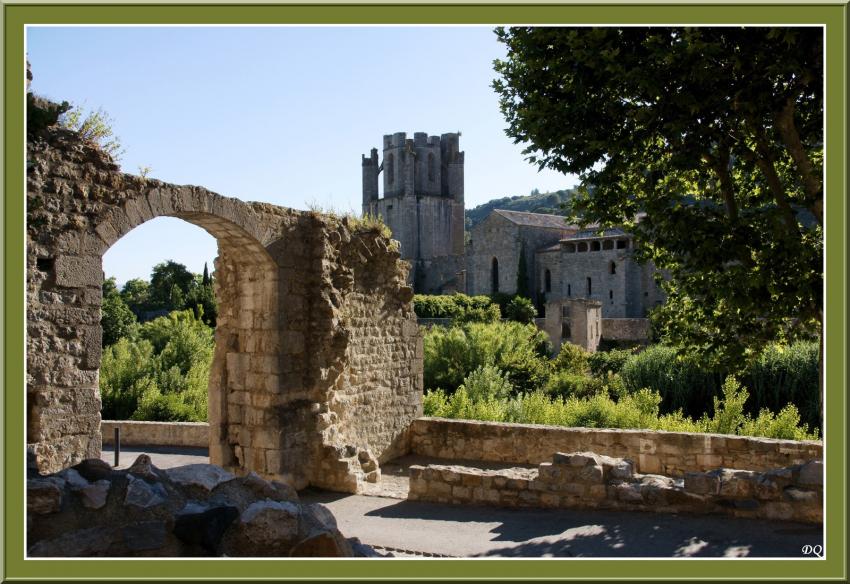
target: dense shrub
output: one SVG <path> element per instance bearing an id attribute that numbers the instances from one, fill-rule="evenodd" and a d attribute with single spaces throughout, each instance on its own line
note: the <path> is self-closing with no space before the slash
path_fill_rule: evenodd
<path id="1" fill-rule="evenodd" d="M 426 331 L 424 339 L 424 382 L 426 388 L 444 388 L 451 393 L 462 384 L 465 378 L 476 368 L 487 365 L 497 367 L 505 373 L 516 391 L 532 391 L 542 387 L 548 375 L 547 352 L 551 349 L 546 336 L 533 325 L 525 325 L 513 322 L 498 322 L 494 323 L 470 323 L 449 328 L 435 327 Z"/>
<path id="2" fill-rule="evenodd" d="M 460 293 L 451 295 L 414 295 L 414 310 L 419 318 L 450 318 L 460 323 L 469 322 L 495 322 L 501 318 L 501 313 L 497 305 L 492 303 L 488 296 L 469 296 Z"/>
<path id="3" fill-rule="evenodd" d="M 723 377 L 722 373 L 704 370 L 691 361 L 678 357 L 675 348 L 660 345 L 655 345 L 627 359 L 619 372 L 626 388 L 631 393 L 643 388 L 649 388 L 661 394 L 661 412 L 671 412 L 681 409 L 685 415 L 696 418 L 707 412 L 714 397 L 719 395 Z"/>
<path id="4" fill-rule="evenodd" d="M 476 401 L 482 401 L 492 399 L 504 399 L 510 396 L 513 392 L 513 387 L 505 374 L 497 367 L 490 365 L 484 365 L 478 367 L 467 376 L 460 387 L 465 389 L 471 400 Z"/>
<path id="5" fill-rule="evenodd" d="M 100 385 L 103 407 L 102 416 L 106 419 L 129 419 L 159 421 L 205 421 L 207 417 L 207 387 L 214 346 L 213 331 L 194 315 L 192 309 L 172 313 L 139 326 L 136 336 L 122 338 L 104 350 L 100 375 Z"/>
<path id="6" fill-rule="evenodd" d="M 507 305 L 505 313 L 506 318 L 510 320 L 522 323 L 534 323 L 535 319 L 537 315 L 537 311 L 530 299 L 520 296 L 516 296 Z"/>
<path id="7" fill-rule="evenodd" d="M 552 397 L 559 396 L 563 398 L 572 397 L 588 397 L 604 391 L 604 384 L 602 380 L 598 378 L 563 370 L 556 370 L 550 375 L 544 390 L 546 394 Z"/>
<path id="8" fill-rule="evenodd" d="M 788 404 L 794 404 L 803 422 L 814 428 L 819 426 L 818 343 L 809 341 L 801 341 L 788 345 L 775 344 L 767 347 L 757 360 L 743 371 L 737 374 L 743 386 L 748 389 L 752 398 L 747 401 L 744 412 L 756 417 L 762 409 L 779 412 Z M 692 361 L 678 357 L 674 348 L 657 345 L 649 347 L 641 353 L 628 357 L 620 371 L 626 389 L 631 392 L 643 387 L 648 387 L 659 392 L 662 397 L 661 412 L 669 412 L 681 408 L 685 414 L 694 417 L 712 413 L 713 398 L 723 394 L 723 380 L 730 372 L 708 370 Z"/>
<path id="9" fill-rule="evenodd" d="M 551 362 L 552 370 L 570 372 L 576 374 L 586 374 L 588 369 L 589 353 L 579 346 L 565 341 L 561 346 L 559 352 Z"/>
<path id="10" fill-rule="evenodd" d="M 628 349 L 614 349 L 607 351 L 598 351 L 587 355 L 587 364 L 592 375 L 600 378 L 605 377 L 607 373 L 619 374 L 627 360 L 635 354 L 634 350 Z"/>
<path id="11" fill-rule="evenodd" d="M 472 400 L 464 387 L 450 396 L 441 390 L 426 392 L 424 402 L 425 415 L 450 418 L 597 428 L 633 428 L 672 431 L 703 432 L 725 432 L 741 435 L 750 435 L 791 439 L 817 439 L 817 431 L 810 432 L 805 424 L 800 425 L 793 406 L 784 409 L 777 415 L 764 411 L 755 419 L 742 412 L 741 406 L 748 396 L 734 378 L 728 378 L 725 387 L 725 396 L 714 405 L 717 413 L 714 417 L 704 416 L 697 420 L 685 417 L 680 410 L 663 415 L 660 410 L 662 398 L 658 393 L 647 389 L 624 395 L 615 402 L 605 390 L 589 397 L 552 398 L 542 392 L 521 393 L 508 399 L 498 399 L 491 397 L 478 401 Z"/>

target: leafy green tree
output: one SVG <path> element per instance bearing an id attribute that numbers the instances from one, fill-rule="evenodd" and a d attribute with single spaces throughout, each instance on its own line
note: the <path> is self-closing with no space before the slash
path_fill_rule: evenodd
<path id="1" fill-rule="evenodd" d="M 822 323 L 823 119 L 823 32 L 814 28 L 722 27 L 684 28 L 520 28 L 496 29 L 497 36 L 507 47 L 507 59 L 497 61 L 495 87 L 514 142 L 528 144 L 523 153 L 536 165 L 582 176 L 582 186 L 571 207 L 572 221 L 625 226 L 636 235 L 638 260 L 651 260 L 672 278 L 662 283 L 668 299 L 655 316 L 665 339 L 687 351 L 729 365 L 751 361 L 768 341 L 818 334 Z"/>
<path id="2" fill-rule="evenodd" d="M 518 296 L 527 298 L 530 296 L 528 286 L 528 271 L 526 255 L 526 245 L 524 239 L 520 246 L 519 257 L 517 271 L 516 293 Z"/>
<path id="3" fill-rule="evenodd" d="M 510 320 L 526 324 L 533 323 L 538 313 L 531 300 L 526 297 L 518 295 L 510 301 L 506 309 L 506 317 Z"/>
<path id="4" fill-rule="evenodd" d="M 155 265 L 152 271 L 150 286 L 150 301 L 154 308 L 163 308 L 170 311 L 183 308 L 184 299 L 197 284 L 194 275 L 182 264 L 170 260 Z"/>
<path id="5" fill-rule="evenodd" d="M 139 320 L 145 311 L 150 310 L 150 284 L 145 280 L 137 278 L 126 281 L 122 288 L 121 295 L 123 299 Z"/>
<path id="6" fill-rule="evenodd" d="M 125 303 L 117 290 L 115 278 L 109 278 L 103 282 L 103 294 L 101 324 L 102 328 L 102 345 L 105 347 L 116 343 L 120 338 L 131 335 L 135 328 L 137 321 L 136 316 Z"/>

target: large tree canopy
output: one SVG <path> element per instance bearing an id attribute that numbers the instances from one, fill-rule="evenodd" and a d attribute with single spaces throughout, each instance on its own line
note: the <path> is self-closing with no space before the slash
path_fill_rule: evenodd
<path id="1" fill-rule="evenodd" d="M 537 165 L 580 175 L 583 185 L 572 205 L 573 220 L 586 224 L 625 225 L 636 234 L 639 259 L 651 260 L 671 277 L 664 285 L 669 299 L 655 314 L 666 338 L 689 350 L 731 365 L 755 354 L 765 341 L 812 333 L 822 318 L 822 263 L 823 31 L 818 28 L 529 28 L 496 29 L 497 37 L 507 46 L 507 58 L 495 62 L 495 87 L 514 142 L 527 144 L 524 153 Z"/>

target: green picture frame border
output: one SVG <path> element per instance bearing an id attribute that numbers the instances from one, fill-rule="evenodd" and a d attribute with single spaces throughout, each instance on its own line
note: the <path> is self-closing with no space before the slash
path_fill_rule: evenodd
<path id="1" fill-rule="evenodd" d="M 571 3 L 363 4 L 243 4 L 35 4 L 7 3 L 2 6 L 4 85 L 3 98 L 3 242 L 4 246 L 3 297 L 4 352 L 3 439 L 3 580 L 289 580 L 380 580 L 469 579 L 492 580 L 529 579 L 633 580 L 728 579 L 743 580 L 846 579 L 846 394 L 846 247 L 847 3 L 796 4 L 783 2 L 738 4 L 704 2 L 699 4 L 647 3 L 585 4 Z M 24 559 L 25 352 L 24 255 L 25 238 L 24 29 L 26 24 L 276 24 L 681 24 L 704 25 L 754 24 L 825 25 L 826 42 L 826 250 L 825 259 L 826 355 L 825 460 L 827 468 L 825 538 L 826 558 L 772 559 L 483 559 L 462 560 L 274 559 L 127 559 Z"/>

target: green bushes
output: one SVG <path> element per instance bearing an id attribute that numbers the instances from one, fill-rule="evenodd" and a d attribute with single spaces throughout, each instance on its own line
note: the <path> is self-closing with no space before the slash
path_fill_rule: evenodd
<path id="1" fill-rule="evenodd" d="M 755 420 L 743 412 L 743 404 L 747 399 L 747 392 L 730 376 L 724 386 L 724 398 L 715 402 L 715 414 L 712 418 L 705 415 L 697 420 L 686 417 L 680 411 L 664 414 L 660 411 L 661 395 L 645 388 L 615 400 L 605 390 L 588 397 L 551 398 L 542 392 L 522 393 L 508 399 L 499 399 L 491 396 L 478 401 L 471 399 L 465 388 L 449 396 L 441 390 L 426 392 L 424 402 L 424 413 L 429 416 L 490 421 L 597 428 L 636 428 L 654 430 L 695 432 L 713 432 L 801 440 L 818 438 L 817 430 L 810 432 L 806 424 L 800 424 L 794 406 L 789 405 L 776 415 L 763 411 Z"/>
<path id="2" fill-rule="evenodd" d="M 492 303 L 488 296 L 468 296 L 460 293 L 452 295 L 414 295 L 414 310 L 419 318 L 447 318 L 454 319 L 456 323 L 473 322 L 496 322 L 502 317 L 498 305 Z"/>
<path id="3" fill-rule="evenodd" d="M 100 387 L 103 406 L 102 415 L 104 419 L 129 419 L 159 421 L 205 421 L 207 417 L 207 386 L 214 345 L 212 329 L 207 326 L 190 310 L 173 312 L 167 316 L 158 318 L 139 326 L 134 336 L 120 338 L 116 343 L 104 349 L 100 374 Z"/>
<path id="4" fill-rule="evenodd" d="M 800 341 L 789 345 L 770 345 L 752 365 L 737 374 L 743 386 L 750 390 L 751 397 L 744 410 L 751 415 L 758 415 L 764 408 L 776 412 L 792 403 L 801 415 L 801 419 L 812 427 L 819 427 L 818 350 L 818 342 Z M 709 412 L 714 398 L 723 394 L 723 379 L 731 372 L 715 371 L 701 367 L 695 362 L 678 357 L 674 348 L 656 345 L 627 358 L 620 371 L 626 390 L 631 392 L 643 387 L 650 387 L 662 395 L 662 411 L 669 412 L 681 408 L 686 415 L 697 417 Z"/>
<path id="5" fill-rule="evenodd" d="M 530 299 L 522 296 L 517 296 L 508 303 L 505 314 L 508 319 L 514 321 L 522 323 L 533 323 L 537 315 L 537 311 Z"/>
<path id="6" fill-rule="evenodd" d="M 425 355 L 424 378 L 425 387 L 430 389 L 445 388 L 451 391 L 459 387 L 470 373 L 479 367 L 488 365 L 497 367 L 505 373 L 516 391 L 532 391 L 543 386 L 548 375 L 548 352 L 550 347 L 545 335 L 534 326 L 511 322 L 471 323 L 449 328 L 433 327 L 426 332 L 424 340 L 424 351 Z"/>

